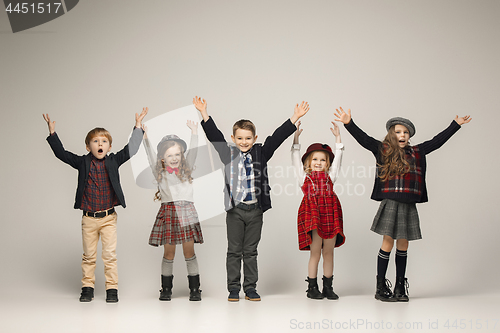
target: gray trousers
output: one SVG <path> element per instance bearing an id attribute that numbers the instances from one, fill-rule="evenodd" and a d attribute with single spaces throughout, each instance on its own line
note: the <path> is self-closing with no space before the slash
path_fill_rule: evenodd
<path id="1" fill-rule="evenodd" d="M 243 290 L 245 291 L 251 288 L 256 288 L 258 278 L 257 255 L 257 248 L 261 237 L 261 233 L 263 222 L 263 213 L 261 209 L 245 210 L 235 207 L 227 212 L 226 219 L 228 245 L 226 262 L 228 291 L 235 289 L 240 291 L 241 287 L 241 262 L 243 259 L 243 271 L 244 275 Z"/>

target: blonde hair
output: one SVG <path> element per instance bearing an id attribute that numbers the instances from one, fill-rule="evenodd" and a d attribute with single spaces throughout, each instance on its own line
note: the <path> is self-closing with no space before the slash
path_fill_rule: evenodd
<path id="1" fill-rule="evenodd" d="M 327 172 L 330 170 L 331 164 L 330 158 L 329 154 L 322 150 L 316 150 L 311 152 L 307 155 L 307 156 L 303 164 L 303 168 L 305 173 L 309 175 L 312 171 L 311 164 L 312 157 L 315 152 L 323 152 L 326 158 L 326 165 L 325 172 Z"/>
<path id="2" fill-rule="evenodd" d="M 155 168 L 156 179 L 159 184 L 163 177 L 163 172 L 166 171 L 166 164 L 164 158 L 165 153 L 168 149 L 177 145 L 180 149 L 181 153 L 181 161 L 179 167 L 179 173 L 178 171 L 177 176 L 182 182 L 189 181 L 191 184 L 193 180 L 192 174 L 193 170 L 188 167 L 184 154 L 185 153 L 183 147 L 177 142 L 173 140 L 169 140 L 161 143 L 158 147 L 157 158 L 157 162 Z M 154 200 L 161 200 L 160 191 L 159 190 L 155 193 Z"/>
<path id="3" fill-rule="evenodd" d="M 379 169 L 378 176 L 384 182 L 407 173 L 414 169 L 414 165 L 411 165 L 409 161 L 406 158 L 405 150 L 399 146 L 399 142 L 395 132 L 395 124 L 389 128 L 387 135 L 382 143 L 381 153 L 382 155 L 382 164 L 378 164 Z"/>
<path id="4" fill-rule="evenodd" d="M 98 127 L 97 127 L 88 132 L 88 133 L 85 139 L 85 143 L 87 147 L 88 146 L 90 145 L 90 141 L 95 137 L 100 136 L 105 136 L 108 140 L 110 144 L 111 147 L 112 143 L 112 138 L 110 134 L 106 129 Z"/>

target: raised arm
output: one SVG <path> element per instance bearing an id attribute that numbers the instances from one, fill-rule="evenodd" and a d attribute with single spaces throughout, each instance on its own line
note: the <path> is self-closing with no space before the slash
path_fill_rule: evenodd
<path id="1" fill-rule="evenodd" d="M 196 108 L 200 113 L 202 117 L 205 122 L 208 121 L 209 117 L 207 110 L 207 102 L 203 99 L 201 97 L 195 96 L 195 98 L 193 98 L 193 103 Z"/>
<path id="2" fill-rule="evenodd" d="M 452 135 L 456 133 L 461 127 L 461 125 L 465 124 L 470 122 L 472 118 L 469 117 L 471 116 L 459 117 L 458 118 L 458 114 L 455 118 L 447 128 L 438 134 L 430 140 L 424 142 L 418 145 L 422 149 L 425 154 L 428 154 L 436 150 L 442 146 L 446 142 L 450 139 Z"/>
<path id="3" fill-rule="evenodd" d="M 375 155 L 377 155 L 381 142 L 368 135 L 364 132 L 356 125 L 352 119 L 351 115 L 351 111 L 349 108 L 347 114 L 341 107 L 334 112 L 334 115 L 338 118 L 334 120 L 343 123 L 345 127 L 351 135 L 355 138 L 358 143 L 366 149 L 371 151 Z"/>
<path id="4" fill-rule="evenodd" d="M 198 144 L 198 135 L 197 133 L 198 123 L 190 120 L 187 120 L 187 125 L 191 130 L 190 146 L 189 147 L 186 156 L 186 161 L 188 165 L 189 168 L 192 169 L 194 165 L 197 156 Z"/>
<path id="5" fill-rule="evenodd" d="M 291 154 L 292 164 L 294 171 L 296 177 L 300 186 L 303 186 L 302 185 L 304 181 L 304 171 L 302 166 L 300 154 L 300 150 L 299 137 L 303 130 L 304 129 L 300 129 L 301 122 L 299 121 L 297 124 L 297 129 L 294 135 L 293 146 L 292 144 Z"/>
<path id="6" fill-rule="evenodd" d="M 47 114 L 42 114 L 42 115 L 44 119 L 47 123 L 49 130 L 49 132 L 51 135 L 55 133 L 55 121 L 51 121 L 49 115 Z"/>
<path id="7" fill-rule="evenodd" d="M 334 155 L 335 155 L 330 170 L 330 177 L 333 183 L 335 183 L 335 182 L 338 177 L 338 176 L 342 161 L 344 146 L 341 141 L 340 129 L 337 124 L 332 121 L 333 128 L 329 128 L 332 132 L 332 133 L 336 138 L 335 150 Z"/>
<path id="8" fill-rule="evenodd" d="M 290 121 L 294 124 L 309 111 L 309 105 L 307 102 L 303 101 L 302 101 L 300 105 L 298 103 L 295 107 L 293 116 L 290 119 Z"/>
<path id="9" fill-rule="evenodd" d="M 135 113 L 135 125 L 131 136 L 127 145 L 116 153 L 116 160 L 119 166 L 128 160 L 132 157 L 132 156 L 136 154 L 139 149 L 141 143 L 144 135 L 144 131 L 142 127 L 142 121 L 148 112 L 148 108 L 146 106 L 140 114 Z"/>
<path id="10" fill-rule="evenodd" d="M 143 142 L 143 143 L 150 167 L 154 177 L 156 178 L 157 153 L 156 152 L 152 146 L 150 141 L 147 135 L 147 130 L 146 126 L 143 126 L 144 133 Z"/>

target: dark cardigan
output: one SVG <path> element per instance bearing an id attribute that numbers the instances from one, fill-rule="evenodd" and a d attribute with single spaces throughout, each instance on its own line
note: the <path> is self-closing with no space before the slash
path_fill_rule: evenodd
<path id="1" fill-rule="evenodd" d="M 400 202 L 417 203 L 427 202 L 428 200 L 425 178 L 426 168 L 426 155 L 441 147 L 450 137 L 458 131 L 461 127 L 456 121 L 452 121 L 450 125 L 444 130 L 438 134 L 432 139 L 415 146 L 419 152 L 419 157 L 416 161 L 416 165 L 421 168 L 422 181 L 420 195 L 413 193 L 389 192 L 381 192 L 385 185 L 378 176 L 379 172 L 379 167 L 382 163 L 382 153 L 381 155 L 382 142 L 369 136 L 358 127 L 352 119 L 349 123 L 343 126 L 347 129 L 360 145 L 369 150 L 374 154 L 377 164 L 377 172 L 371 197 L 371 199 L 378 201 L 385 199 L 392 199 Z"/>
<path id="2" fill-rule="evenodd" d="M 270 188 L 269 184 L 267 168 L 267 162 L 273 155 L 276 149 L 292 134 L 296 131 L 296 127 L 289 119 L 276 129 L 272 135 L 267 137 L 264 144 L 254 144 L 250 152 L 252 157 L 255 180 L 256 194 L 259 205 L 263 212 L 271 208 Z M 217 127 L 211 116 L 206 122 L 202 120 L 201 124 L 209 141 L 213 144 L 219 155 L 222 162 L 225 166 L 224 170 L 225 178 L 225 210 L 228 211 L 234 207 L 234 202 L 229 189 L 229 185 L 231 174 L 231 164 L 234 163 L 233 168 L 237 173 L 238 166 L 231 151 L 222 133 Z"/>
<path id="3" fill-rule="evenodd" d="M 88 180 L 90 169 L 91 157 L 91 153 L 81 156 L 65 150 L 57 134 L 48 135 L 47 140 L 56 157 L 65 163 L 78 170 L 78 180 L 74 206 L 75 209 L 81 209 L 82 202 L 85 185 Z M 123 191 L 121 187 L 118 169 L 121 165 L 131 158 L 138 150 L 142 141 L 143 130 L 139 128 L 134 128 L 133 132 L 128 144 L 116 154 L 111 153 L 105 157 L 105 166 L 113 189 L 121 206 L 126 207 Z"/>

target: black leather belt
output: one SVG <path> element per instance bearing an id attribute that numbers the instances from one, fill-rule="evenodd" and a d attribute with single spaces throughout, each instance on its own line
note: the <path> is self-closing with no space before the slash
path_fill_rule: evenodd
<path id="1" fill-rule="evenodd" d="M 109 215 L 113 214 L 115 211 L 114 207 L 106 211 L 95 212 L 83 211 L 83 215 L 86 216 L 96 218 L 102 218 Z"/>
<path id="2" fill-rule="evenodd" d="M 240 202 L 236 206 L 237 208 L 249 211 L 250 210 L 257 209 L 258 207 L 258 203 L 249 204 L 245 204 Z"/>

